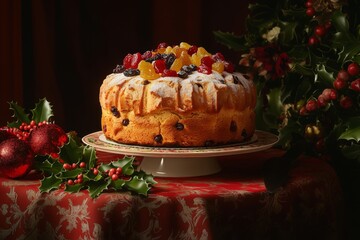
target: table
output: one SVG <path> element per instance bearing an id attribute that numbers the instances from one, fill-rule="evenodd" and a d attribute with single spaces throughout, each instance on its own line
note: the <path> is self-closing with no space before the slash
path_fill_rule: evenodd
<path id="1" fill-rule="evenodd" d="M 282 151 L 270 149 L 263 152 L 218 158 L 223 170 L 219 173 L 209 176 L 186 178 L 155 178 L 159 182 L 152 189 L 147 198 L 127 193 L 105 193 L 92 200 L 86 191 L 70 194 L 58 189 L 49 193 L 39 193 L 39 179 L 12 180 L 0 178 L 0 239 L 201 239 L 340 239 L 343 235 L 343 201 L 340 186 L 336 175 L 332 168 L 322 159 L 302 156 L 290 172 L 290 178 L 287 184 L 274 194 L 266 191 L 261 172 L 261 166 L 269 158 L 282 155 Z"/>

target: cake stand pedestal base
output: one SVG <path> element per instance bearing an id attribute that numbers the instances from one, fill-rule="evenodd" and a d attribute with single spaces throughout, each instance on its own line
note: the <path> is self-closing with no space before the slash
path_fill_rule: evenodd
<path id="1" fill-rule="evenodd" d="M 216 158 L 212 157 L 188 158 L 148 157 L 144 157 L 140 166 L 140 170 L 141 169 L 148 173 L 152 173 L 153 176 L 162 177 L 189 177 L 202 176 L 214 174 L 222 170 Z"/>

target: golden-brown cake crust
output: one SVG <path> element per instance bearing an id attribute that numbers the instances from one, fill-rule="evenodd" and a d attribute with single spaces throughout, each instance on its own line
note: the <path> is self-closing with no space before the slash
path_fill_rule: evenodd
<path id="1" fill-rule="evenodd" d="M 102 130 L 107 138 L 121 143 L 152 146 L 180 146 L 184 147 L 197 146 L 211 146 L 244 141 L 253 135 L 255 128 L 255 115 L 254 110 L 256 102 L 256 90 L 252 81 L 245 78 L 239 73 L 217 72 L 213 70 L 211 74 L 206 74 L 194 72 L 185 79 L 178 77 L 161 77 L 152 81 L 148 81 L 139 76 L 128 77 L 121 73 L 115 73 L 108 75 L 101 86 L 99 99 L 102 111 Z"/>

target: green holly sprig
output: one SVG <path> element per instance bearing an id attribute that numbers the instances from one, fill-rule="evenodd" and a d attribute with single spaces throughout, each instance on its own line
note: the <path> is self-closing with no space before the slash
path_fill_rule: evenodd
<path id="1" fill-rule="evenodd" d="M 355 82 L 360 74 L 355 74 L 341 90 L 336 84 L 339 72 L 346 69 L 352 63 L 360 65 L 360 19 L 357 11 L 347 11 L 347 9 L 355 9 L 360 6 L 359 1 L 348 1 L 348 5 L 343 5 L 343 1 L 336 2 L 328 1 L 325 5 L 319 0 L 307 1 L 281 0 L 274 4 L 264 1 L 249 5 L 249 15 L 246 21 L 246 30 L 243 35 L 237 36 L 232 33 L 217 31 L 213 33 L 217 40 L 231 49 L 240 52 L 241 60 L 237 69 L 245 74 L 250 73 L 257 85 L 258 95 L 256 110 L 256 126 L 260 129 L 279 133 L 280 140 L 278 144 L 287 150 L 297 146 L 295 142 L 303 141 L 307 147 L 303 150 L 312 154 L 334 153 L 342 155 L 349 159 L 360 160 L 360 95 L 357 88 L 350 87 L 350 81 Z M 273 78 L 259 74 L 257 59 L 253 49 L 270 49 L 275 51 L 269 57 L 276 57 L 282 53 L 286 53 L 289 58 L 289 69 L 285 69 L 284 74 Z M 338 98 L 329 100 L 325 103 L 319 104 L 323 91 L 335 90 Z M 278 34 L 272 38 L 267 37 L 270 32 L 277 28 Z M 352 100 L 352 107 L 343 104 L 342 99 Z M 267 63 L 267 59 L 262 56 L 262 67 Z M 302 114 L 301 108 L 308 108 L 307 114 Z"/>
<path id="2" fill-rule="evenodd" d="M 95 148 L 83 144 L 75 132 L 67 132 L 68 142 L 60 148 L 58 153 L 49 154 L 44 156 L 40 155 L 35 155 L 33 168 L 38 171 L 43 173 L 44 177 L 39 188 L 41 192 L 49 192 L 53 190 L 62 188 L 67 192 L 75 193 L 81 190 L 87 190 L 92 198 L 96 198 L 102 193 L 111 191 L 122 192 L 127 191 L 144 196 L 146 196 L 151 188 L 156 182 L 151 174 L 136 169 L 135 157 L 131 156 L 126 156 L 107 163 L 99 163 L 96 154 Z M 37 123 L 48 122 L 54 117 L 52 106 L 44 97 L 35 104 L 35 108 L 28 113 L 14 101 L 10 102 L 10 108 L 13 112 L 14 121 L 8 123 L 6 128 L 11 128 L 20 133 L 19 127 L 24 123 L 29 124 L 33 121 Z M 111 174 L 112 169 L 117 169 L 119 172 Z"/>

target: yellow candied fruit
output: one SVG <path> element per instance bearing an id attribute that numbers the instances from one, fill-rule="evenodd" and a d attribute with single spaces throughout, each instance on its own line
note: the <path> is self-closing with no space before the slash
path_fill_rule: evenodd
<path id="1" fill-rule="evenodd" d="M 145 79 L 148 80 L 153 80 L 159 78 L 160 76 L 155 70 L 152 64 L 143 60 L 141 61 L 140 62 L 138 66 L 139 71 L 140 69 L 140 76 Z"/>
<path id="2" fill-rule="evenodd" d="M 205 48 L 201 47 L 199 47 L 197 51 L 197 55 L 201 56 L 202 57 L 212 55 L 208 52 L 207 52 Z"/>
<path id="3" fill-rule="evenodd" d="M 191 47 L 191 45 L 185 42 L 181 42 L 179 46 L 181 47 L 179 48 L 183 48 L 187 50 Z"/>
<path id="4" fill-rule="evenodd" d="M 192 64 L 197 65 L 195 66 L 200 66 L 201 64 L 201 58 L 203 58 L 196 53 L 192 54 L 194 55 L 191 55 L 190 59 Z"/>
<path id="5" fill-rule="evenodd" d="M 216 71 L 220 73 L 222 73 L 224 70 L 224 64 L 221 62 L 216 62 L 212 64 L 212 70 Z"/>
<path id="6" fill-rule="evenodd" d="M 182 58 L 183 65 L 189 65 L 193 62 L 191 62 L 189 54 L 188 55 L 187 51 L 182 51 L 180 55 L 181 60 Z"/>
<path id="7" fill-rule="evenodd" d="M 172 65 L 171 64 L 170 70 L 173 70 L 177 72 L 180 71 L 181 67 L 183 66 L 183 62 L 181 58 L 176 58 L 178 59 L 175 59 Z"/>
<path id="8" fill-rule="evenodd" d="M 180 56 L 183 51 L 187 51 L 188 50 L 178 47 L 180 46 L 175 46 L 174 48 L 173 46 L 172 53 L 174 53 L 177 58 L 180 57 Z"/>
<path id="9" fill-rule="evenodd" d="M 170 46 L 166 47 L 166 48 L 164 52 L 166 54 L 170 54 L 172 52 L 173 48 Z"/>

